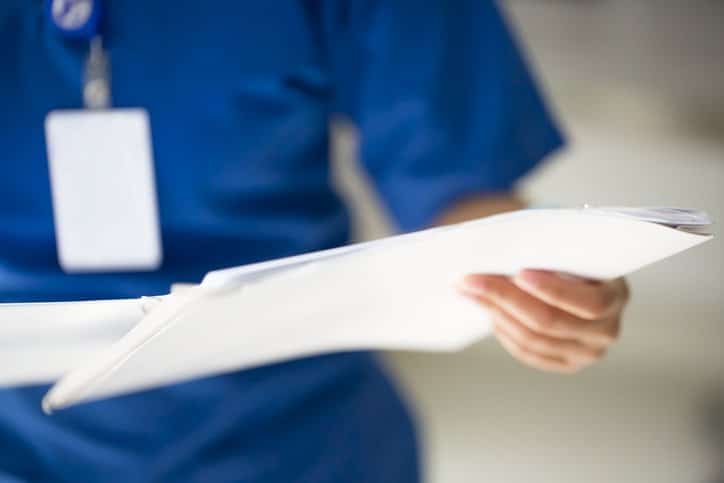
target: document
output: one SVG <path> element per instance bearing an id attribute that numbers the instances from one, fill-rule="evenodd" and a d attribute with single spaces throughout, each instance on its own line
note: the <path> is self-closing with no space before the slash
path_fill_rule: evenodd
<path id="1" fill-rule="evenodd" d="M 0 385 L 38 384 L 56 380 L 66 371 L 85 360 L 89 355 L 107 348 L 128 332 L 145 314 L 144 307 L 157 301 L 142 299 L 100 301 L 0 304 Z"/>
<path id="2" fill-rule="evenodd" d="M 201 283 L 153 300 L 98 302 L 104 311 L 119 303 L 119 312 L 91 314 L 92 303 L 78 308 L 81 318 L 103 325 L 113 319 L 131 330 L 107 344 L 111 331 L 104 335 L 105 348 L 74 337 L 71 331 L 63 344 L 82 345 L 87 355 L 73 360 L 72 368 L 54 385 L 42 402 L 46 412 L 82 402 L 314 354 L 360 349 L 454 351 L 470 344 L 491 332 L 488 317 L 483 309 L 457 293 L 456 284 L 468 273 L 513 274 L 524 268 L 553 270 L 595 279 L 616 278 L 711 239 L 709 219 L 702 213 L 673 209 L 589 208 L 524 210 L 360 244 L 208 273 Z M 12 323 L 12 312 L 0 308 L 0 324 Z"/>

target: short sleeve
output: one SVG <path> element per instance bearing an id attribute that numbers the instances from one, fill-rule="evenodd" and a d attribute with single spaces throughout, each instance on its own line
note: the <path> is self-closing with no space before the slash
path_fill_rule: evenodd
<path id="1" fill-rule="evenodd" d="M 357 3 L 349 1 L 345 12 L 338 12 L 329 42 L 335 82 L 336 111 L 353 119 L 360 133 L 360 159 L 400 229 L 415 230 L 431 224 L 438 215 L 458 199 L 475 194 L 509 191 L 515 182 L 562 143 L 561 135 L 544 103 L 519 49 L 500 12 L 493 2 L 484 0 L 387 0 L 376 2 L 368 0 Z"/>

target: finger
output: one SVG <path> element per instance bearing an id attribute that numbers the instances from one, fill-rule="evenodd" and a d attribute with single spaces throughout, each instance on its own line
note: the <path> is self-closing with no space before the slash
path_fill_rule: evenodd
<path id="1" fill-rule="evenodd" d="M 591 364 L 602 358 L 605 354 L 605 348 L 589 346 L 576 340 L 560 339 L 536 333 L 527 328 L 527 327 L 504 312 L 499 311 L 495 313 L 493 323 L 501 329 L 521 346 L 541 355 L 561 359 L 576 366 L 583 367 Z"/>
<path id="2" fill-rule="evenodd" d="M 479 304 L 486 301 L 498 307 L 534 332 L 562 339 L 571 339 L 578 340 L 590 345 L 601 346 L 607 346 L 615 340 L 617 335 L 613 330 L 610 321 L 596 321 L 584 320 L 550 305 L 517 287 L 507 277 L 486 275 L 468 275 L 464 280 L 464 285 L 460 288 L 467 296 L 478 297 Z"/>
<path id="3" fill-rule="evenodd" d="M 627 297 L 627 289 L 624 279 L 619 279 L 608 282 L 599 282 L 568 276 L 563 276 L 557 273 L 538 270 L 523 270 L 512 279 L 516 285 L 527 292 L 551 305 L 584 319 L 593 320 L 601 319 L 614 314 L 625 304 Z"/>
<path id="4" fill-rule="evenodd" d="M 521 345 L 512 338 L 500 327 L 494 326 L 494 332 L 498 340 L 505 349 L 515 358 L 525 364 L 534 368 L 550 372 L 567 373 L 571 373 L 576 372 L 577 368 L 563 360 L 538 354 Z"/>
<path id="5" fill-rule="evenodd" d="M 533 331 L 501 309 L 490 302 L 483 299 L 478 299 L 479 303 L 488 309 L 491 314 L 493 324 L 505 332 L 520 345 L 540 354 L 547 356 L 561 359 L 580 366 L 587 366 L 604 357 L 606 353 L 605 346 L 585 344 L 577 340 L 561 339 L 540 334 Z"/>

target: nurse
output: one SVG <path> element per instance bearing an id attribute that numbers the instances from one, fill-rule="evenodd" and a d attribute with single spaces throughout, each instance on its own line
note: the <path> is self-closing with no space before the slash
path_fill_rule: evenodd
<path id="1" fill-rule="evenodd" d="M 401 230 L 412 230 L 522 207 L 514 192 L 515 182 L 561 144 L 561 137 L 498 10 L 491 2 L 480 0 L 377 0 L 180 1 L 2 0 L 0 14 L 0 302 L 133 297 L 166 292 L 173 281 L 197 281 L 209 270 L 332 247 L 349 242 L 349 214 L 329 183 L 328 124 L 332 115 L 348 117 L 360 131 L 362 163 Z M 131 482 L 419 482 L 420 470 L 414 425 L 394 386 L 373 354 L 356 352 L 319 356 L 185 383 L 87 404 L 46 416 L 38 404 L 47 387 L 0 389 L 0 481 Z M 61 265 L 59 249 L 65 221 L 52 217 L 61 177 L 50 176 L 45 120 L 51 111 L 137 108 L 131 131 L 151 136 L 154 179 L 142 181 L 153 188 L 157 211 L 158 257 L 141 266 L 74 273 L 72 256 Z M 573 373 L 599 359 L 616 337 L 627 292 L 624 280 L 599 283 L 526 270 L 514 278 L 470 274 L 464 281 L 461 296 L 470 296 L 495 315 L 495 332 L 502 345 L 521 362 L 542 370 Z M 112 206 L 102 192 L 86 206 Z M 75 138 L 97 148 L 89 130 Z"/>

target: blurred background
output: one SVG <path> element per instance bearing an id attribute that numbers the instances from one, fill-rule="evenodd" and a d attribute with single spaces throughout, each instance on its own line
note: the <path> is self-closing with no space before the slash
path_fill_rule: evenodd
<path id="1" fill-rule="evenodd" d="M 721 235 L 709 243 L 632 275 L 633 299 L 626 316 L 622 340 L 603 363 L 574 377 L 543 374 L 518 365 L 491 339 L 456 354 L 393 354 L 389 359 L 425 427 L 428 481 L 449 483 L 479 481 L 504 482 L 629 482 L 724 483 L 724 248 Z M 724 1 L 617 0 L 509 0 L 502 3 L 568 136 L 568 146 L 521 184 L 522 191 L 534 202 L 564 206 L 597 205 L 670 205 L 706 209 L 721 225 L 724 215 Z M 355 132 L 347 126 L 337 125 L 334 145 L 339 186 L 355 209 L 358 238 L 376 238 L 391 230 L 381 206 L 355 163 Z"/>

